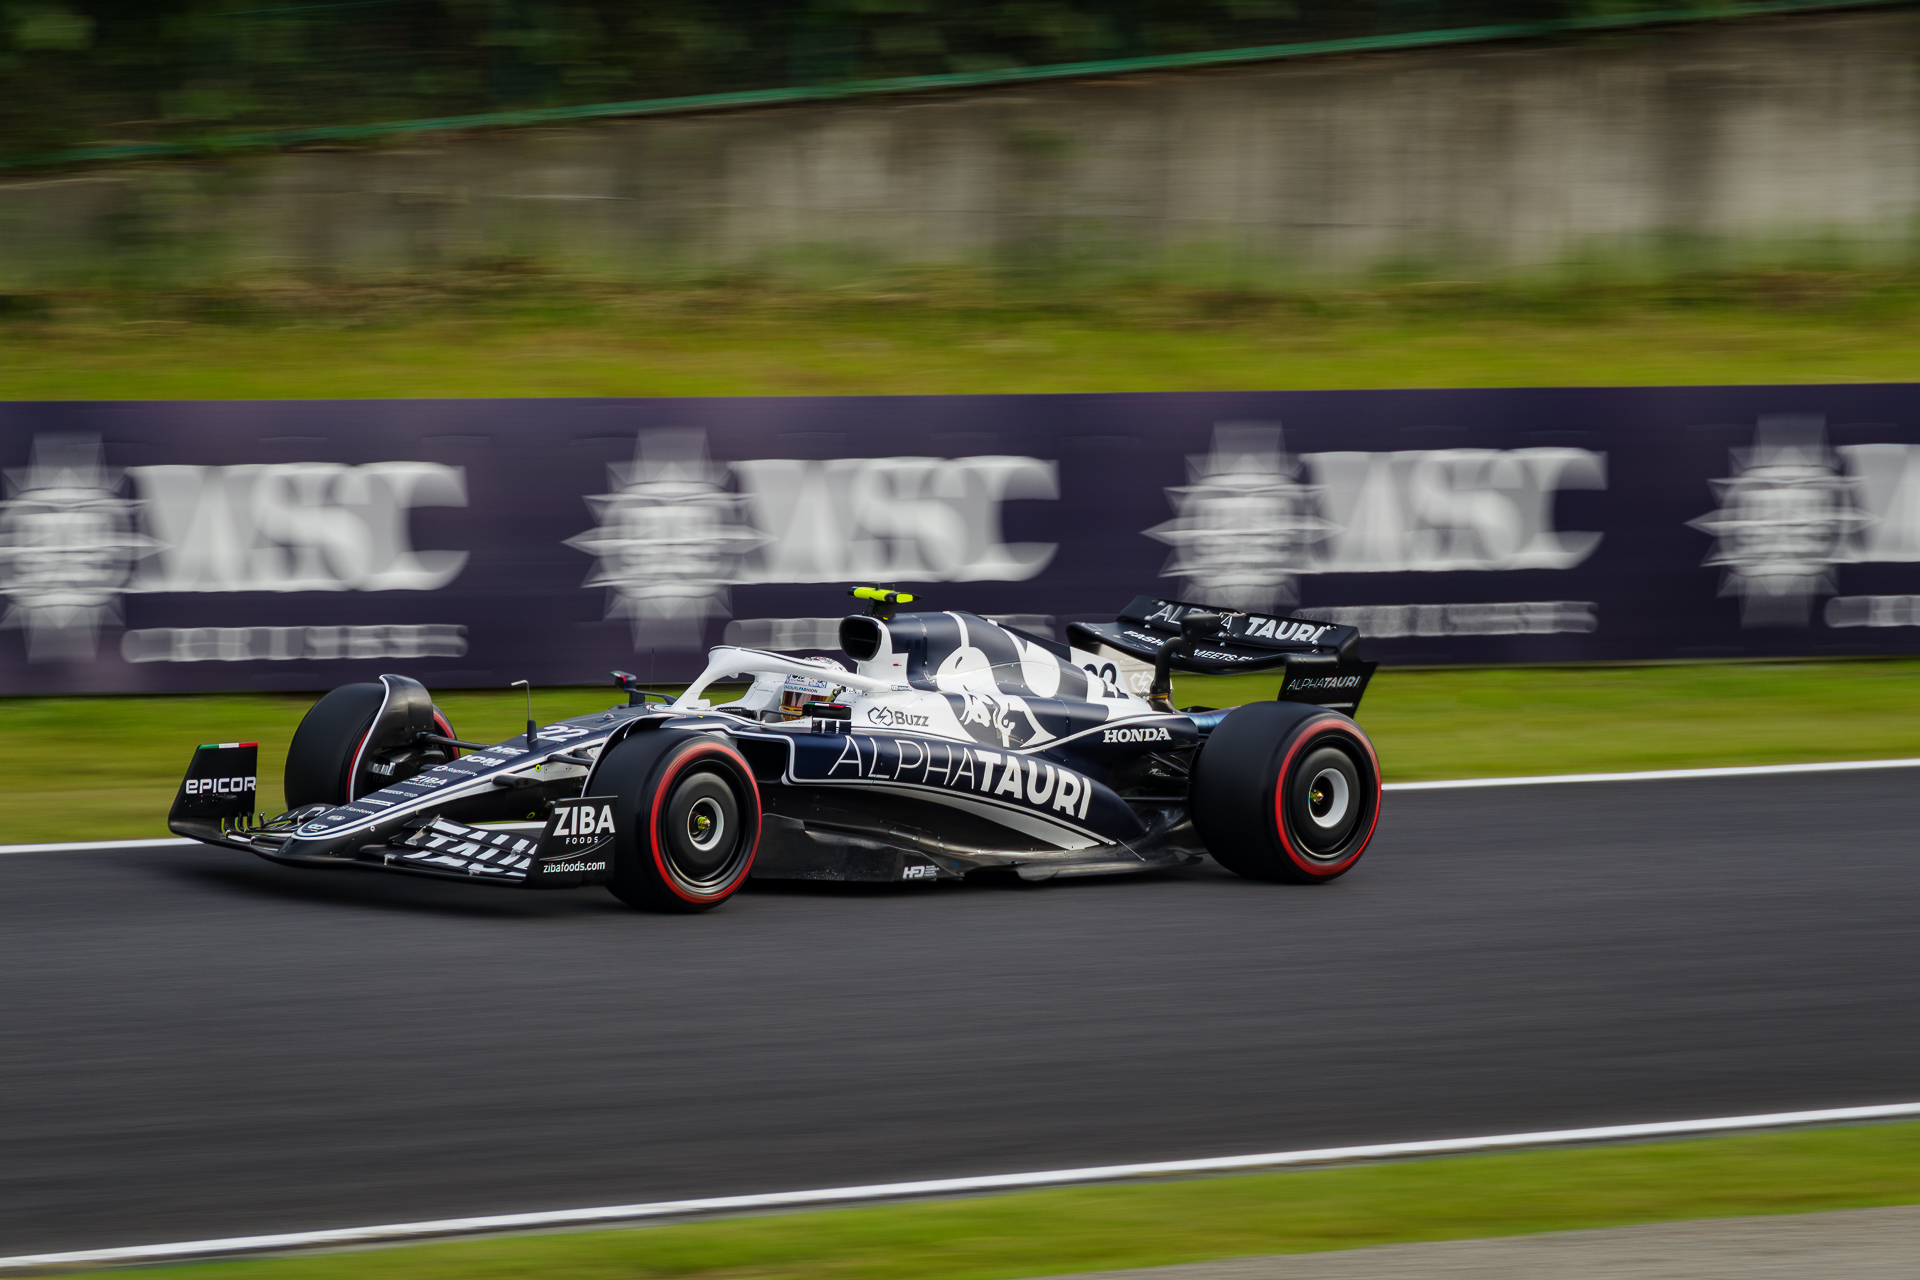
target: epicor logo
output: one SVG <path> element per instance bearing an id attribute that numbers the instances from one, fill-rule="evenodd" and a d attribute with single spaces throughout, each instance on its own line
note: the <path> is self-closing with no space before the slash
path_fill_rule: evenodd
<path id="1" fill-rule="evenodd" d="M 610 805 L 585 805 L 561 809 L 557 814 L 552 835 L 571 837 L 589 837 L 614 831 L 613 809 Z"/>
<path id="2" fill-rule="evenodd" d="M 929 727 L 929 717 L 889 707 L 869 707 L 865 712 L 867 720 L 871 723 L 885 727 Z"/>
<path id="3" fill-rule="evenodd" d="M 1103 731 L 1102 743 L 1133 743 L 1171 741 L 1172 737 L 1168 729 L 1164 727 L 1148 727 L 1144 728 L 1110 729 Z"/>
<path id="4" fill-rule="evenodd" d="M 256 791 L 256 777 L 239 777 L 187 779 L 183 790 L 186 795 L 238 794 Z"/>

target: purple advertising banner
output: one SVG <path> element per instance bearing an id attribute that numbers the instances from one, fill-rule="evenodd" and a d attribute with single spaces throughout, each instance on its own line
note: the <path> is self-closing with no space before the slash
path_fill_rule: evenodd
<path id="1" fill-rule="evenodd" d="M 1055 636 L 1067 620 L 1108 619 L 1137 593 L 1358 624 L 1365 656 L 1389 663 L 1506 663 L 1910 652 L 1920 641 L 1920 388 L 1851 386 L 731 399 L 91 403 L 0 404 L 1 694 L 319 688 L 395 670 L 444 687 L 597 682 L 613 667 L 659 681 L 689 678 L 710 643 L 795 651 L 831 649 L 850 583 L 911 588 L 923 607 L 991 614 Z"/>

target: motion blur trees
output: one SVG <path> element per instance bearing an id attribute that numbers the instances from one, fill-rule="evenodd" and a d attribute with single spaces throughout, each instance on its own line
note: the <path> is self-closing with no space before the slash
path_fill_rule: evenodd
<path id="1" fill-rule="evenodd" d="M 248 128 L 341 124 L 1001 68 L 1675 7 L 1656 0 L 638 0 L 0 0 L 0 158 L 82 144 L 190 139 Z"/>

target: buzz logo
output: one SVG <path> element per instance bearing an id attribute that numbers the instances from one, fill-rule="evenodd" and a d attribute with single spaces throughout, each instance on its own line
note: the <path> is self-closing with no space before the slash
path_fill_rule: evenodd
<path id="1" fill-rule="evenodd" d="M 924 728 L 929 726 L 929 717 L 885 706 L 867 708 L 865 715 L 868 722 L 885 727 L 894 728 Z"/>
<path id="2" fill-rule="evenodd" d="M 555 836 L 582 838 L 614 833 L 613 807 L 609 804 L 597 805 L 583 805 L 560 809 L 555 816 L 555 824 L 551 833 Z"/>
<path id="3" fill-rule="evenodd" d="M 1173 739 L 1167 727 L 1144 727 L 1140 728 L 1108 729 L 1103 731 L 1101 742 L 1106 743 L 1129 743 L 1168 742 Z"/>
<path id="4" fill-rule="evenodd" d="M 184 793 L 189 796 L 204 795 L 234 795 L 254 792 L 258 789 L 256 777 L 241 777 L 187 779 L 184 786 Z"/>

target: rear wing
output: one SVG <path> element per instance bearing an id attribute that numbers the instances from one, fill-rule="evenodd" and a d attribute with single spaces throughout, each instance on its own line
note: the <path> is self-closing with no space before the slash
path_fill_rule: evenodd
<path id="1" fill-rule="evenodd" d="M 1175 670 L 1211 675 L 1242 674 L 1277 669 L 1283 672 L 1278 700 L 1317 704 L 1352 715 L 1356 710 L 1377 664 L 1358 659 L 1358 628 L 1310 619 L 1229 611 L 1193 603 L 1138 596 L 1110 623 L 1068 622 L 1066 630 L 1078 664 L 1101 669 L 1112 665 L 1128 687 L 1145 694 L 1157 659 L 1163 659 Z M 1169 642 L 1180 638 L 1188 614 L 1219 613 L 1222 624 L 1211 633 L 1164 652 Z"/>

